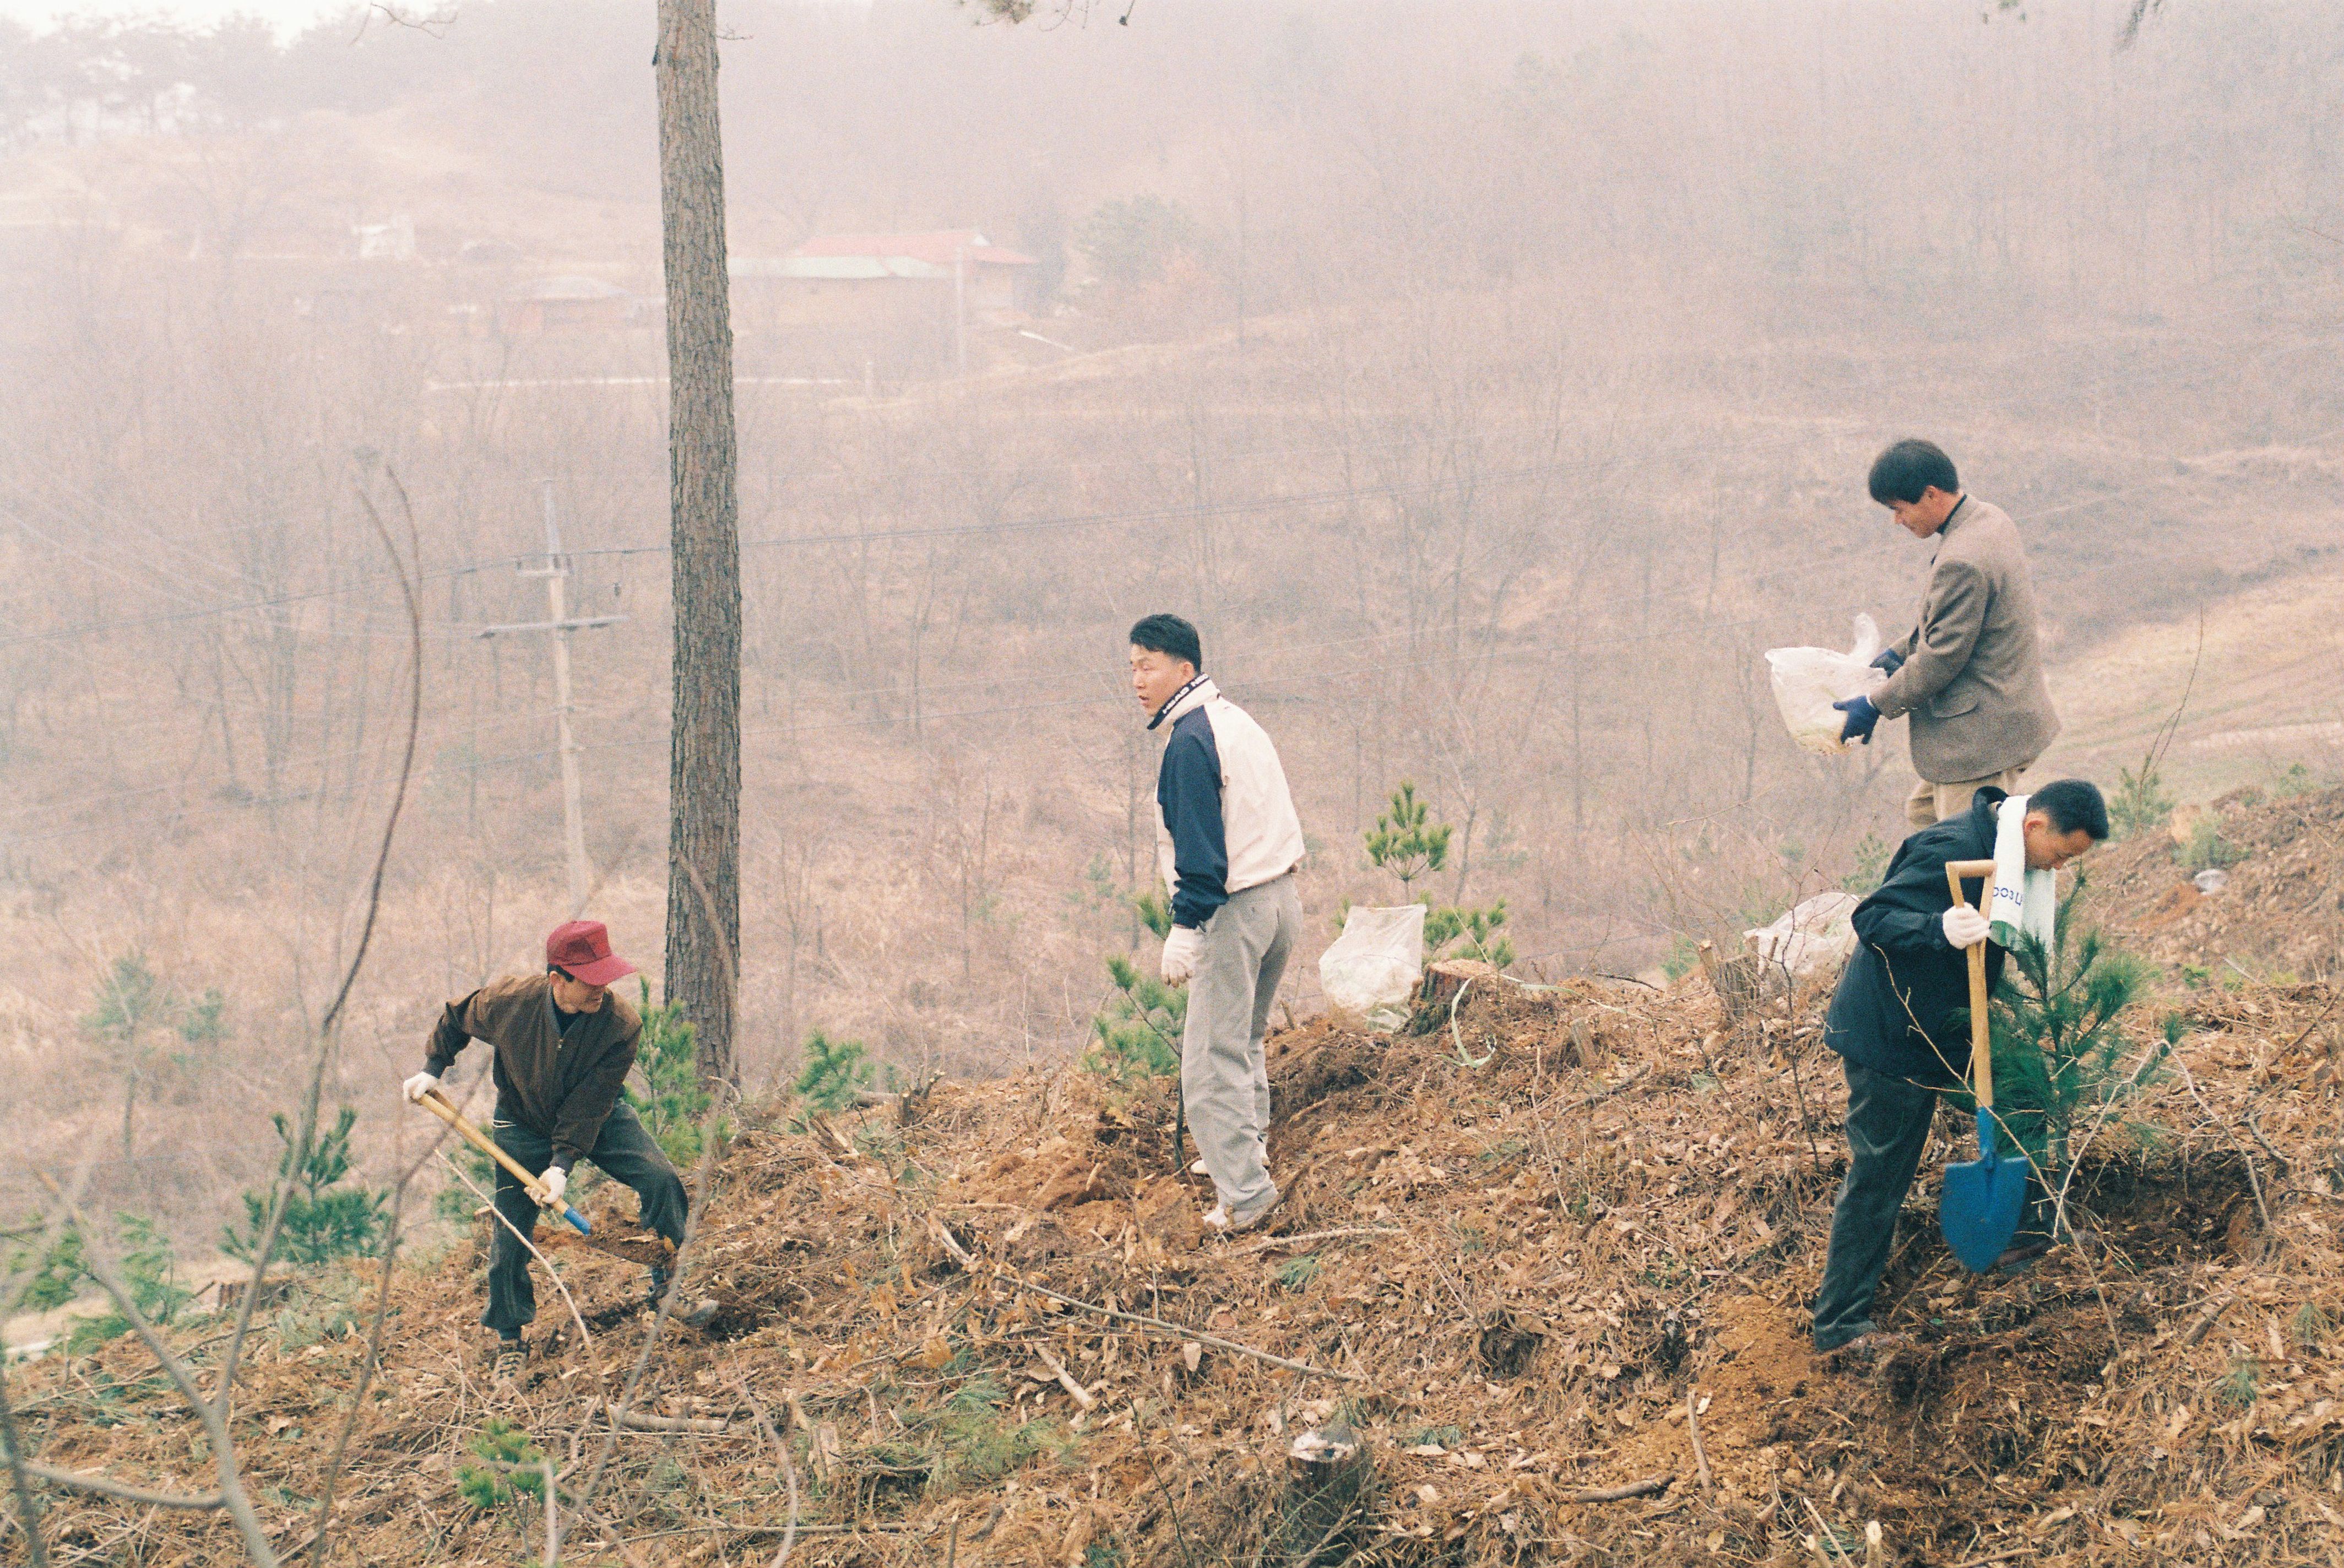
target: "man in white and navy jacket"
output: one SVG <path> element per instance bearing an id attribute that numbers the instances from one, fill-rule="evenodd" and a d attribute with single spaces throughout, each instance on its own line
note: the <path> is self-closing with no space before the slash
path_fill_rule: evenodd
<path id="1" fill-rule="evenodd" d="M 1187 1119 L 1220 1201 L 1205 1218 L 1207 1227 L 1232 1234 L 1262 1224 L 1281 1198 L 1265 1166 L 1269 1097 L 1263 1046 L 1270 1008 L 1301 925 L 1301 906 L 1293 872 L 1304 855 L 1304 838 L 1277 752 L 1265 732 L 1200 673 L 1202 649 L 1196 627 L 1176 616 L 1157 613 L 1130 630 L 1132 685 L 1151 728 L 1167 732 L 1157 784 L 1159 865 L 1170 895 L 1172 928 L 1163 951 L 1163 976 L 1169 984 L 1190 984 L 1182 1049 L 1182 1091 Z"/>

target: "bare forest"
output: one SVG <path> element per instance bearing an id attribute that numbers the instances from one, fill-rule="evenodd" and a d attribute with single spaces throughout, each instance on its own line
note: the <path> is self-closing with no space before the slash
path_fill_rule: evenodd
<path id="1" fill-rule="evenodd" d="M 752 1093 L 791 1082 L 809 1036 L 860 1041 L 900 1081 L 988 1078 L 1083 1049 L 1116 954 L 1148 946 L 1127 896 L 1151 880 L 1155 752 L 1125 685 L 1125 628 L 1160 609 L 1198 623 L 1209 669 L 1277 737 L 1310 843 L 1304 900 L 1318 946 L 1345 903 L 1396 900 L 1360 839 L 1404 781 L 1455 831 L 1439 898 L 1506 908 L 1520 975 L 1671 976 L 1688 954 L 1877 866 L 1902 833 L 1902 740 L 1842 759 L 1802 754 L 1774 713 L 1763 651 L 1909 625 L 1925 555 L 1864 494 L 1870 454 L 1898 435 L 1931 436 L 2027 534 L 2066 732 L 2046 766 L 2116 783 L 2177 713 L 2162 776 L 2185 802 L 2245 784 L 2332 780 L 2340 755 L 2344 254 L 2344 10 L 2171 0 L 2137 29 L 2119 4 L 1252 5 L 1155 0 L 1006 24 L 948 0 L 740 4 L 721 17 L 744 579 L 740 1066 Z M 359 1168 L 382 1176 L 426 1133 L 396 1102 L 440 1001 L 535 960 L 544 929 L 571 915 L 546 571 L 558 568 L 570 643 L 589 910 L 652 967 L 667 908 L 668 451 L 650 6 L 470 0 L 434 15 L 359 10 L 287 37 L 257 24 L 0 24 L 0 1034 L 18 1126 L 0 1200 L 35 1209 L 31 1165 L 93 1157 L 93 1205 L 157 1215 L 198 1247 L 278 1158 L 266 1113 L 291 1106 L 359 926 L 404 741 L 412 584 L 422 646 L 422 729 L 371 954 L 342 1017 L 325 1097 L 356 1107 Z M 837 319 L 779 263 L 821 236 L 956 233 L 1021 256 L 1014 294 Z M 1288 985 L 1294 1017 L 1318 1009 L 1312 947 Z"/>

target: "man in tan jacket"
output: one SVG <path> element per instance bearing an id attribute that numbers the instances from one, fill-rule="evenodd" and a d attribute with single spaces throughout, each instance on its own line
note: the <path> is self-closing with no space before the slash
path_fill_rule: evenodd
<path id="1" fill-rule="evenodd" d="M 2005 511 L 1962 492 L 1955 466 L 1943 450 L 1926 440 L 1904 440 L 1891 445 L 1877 457 L 1869 475 L 1869 493 L 1916 538 L 1936 541 L 1915 631 L 1874 661 L 1890 677 L 1877 692 L 1834 704 L 1846 713 L 1842 739 L 1866 742 L 1880 719 L 1910 715 L 1910 751 L 1920 780 L 1907 800 L 1907 818 L 1916 829 L 1962 814 L 1979 788 L 1991 784 L 2009 793 L 2059 732 L 2042 664 L 2039 620 L 2027 561 L 2015 524 Z"/>

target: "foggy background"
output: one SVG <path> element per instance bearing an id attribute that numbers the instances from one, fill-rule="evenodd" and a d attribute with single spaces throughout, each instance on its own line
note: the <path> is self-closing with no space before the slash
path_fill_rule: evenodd
<path id="1" fill-rule="evenodd" d="M 2067 733 L 2042 768 L 2115 781 L 2189 692 L 2167 771 L 2185 795 L 2333 775 L 2339 755 L 2339 346 L 2344 11 L 2175 0 L 2121 48 L 2127 5 L 1247 5 L 1159 0 L 1005 28 L 943 0 L 726 6 L 723 106 L 740 387 L 745 629 L 743 1065 L 753 1091 L 788 1073 L 810 1029 L 862 1039 L 899 1069 L 994 1074 L 1078 1050 L 1150 869 L 1155 754 L 1124 680 L 1126 627 L 1158 609 L 1198 622 L 1209 671 L 1278 740 L 1312 847 L 1305 905 L 1322 944 L 1342 900 L 1397 902 L 1359 839 L 1403 779 L 1459 830 L 1440 899 L 1507 905 L 1522 975 L 1645 974 L 1873 866 L 1902 834 L 1903 726 L 1847 759 L 1800 754 L 1774 713 L 1763 650 L 1908 627 L 1927 554 L 1863 493 L 1871 454 L 1902 434 L 1935 438 L 2028 541 Z M 401 737 L 407 619 L 366 504 L 421 544 L 426 723 L 384 912 L 328 1093 L 357 1106 L 370 1161 L 424 1131 L 395 1101 L 439 1002 L 537 957 L 566 905 L 550 656 L 543 636 L 480 630 L 543 620 L 546 496 L 567 551 L 571 613 L 624 618 L 574 639 L 592 905 L 623 953 L 655 966 L 665 901 L 667 469 L 650 6 L 470 0 L 442 11 L 269 22 L 0 21 L 0 1031 L 26 1162 L 102 1143 L 105 1197 L 206 1232 L 275 1155 L 269 1130 L 355 922 Z M 947 233 L 944 280 L 823 280 L 790 255 L 817 237 Z M 126 1046 L 89 1022 L 116 966 L 135 954 L 159 986 L 152 1027 Z M 1313 945 L 1285 993 L 1298 1015 L 1318 1005 Z M 0 1176 L 0 1202 L 30 1203 L 22 1165 Z"/>

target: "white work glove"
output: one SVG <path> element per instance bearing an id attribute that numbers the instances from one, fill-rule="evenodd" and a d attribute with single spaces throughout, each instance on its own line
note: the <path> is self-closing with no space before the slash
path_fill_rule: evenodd
<path id="1" fill-rule="evenodd" d="M 540 1176 L 539 1180 L 543 1192 L 543 1205 L 550 1208 L 558 1207 L 561 1204 L 567 1183 L 567 1171 L 557 1166 L 549 1166 Z"/>
<path id="2" fill-rule="evenodd" d="M 1943 929 L 1947 943 L 1956 949 L 1965 949 L 1987 941 L 1991 929 L 1991 923 L 1984 913 L 1967 904 L 1956 904 L 1948 909 L 1943 918 Z"/>
<path id="3" fill-rule="evenodd" d="M 1177 985 L 1186 983 L 1194 975 L 1201 950 L 1202 933 L 1200 927 L 1175 926 L 1166 940 L 1162 954 L 1161 976 L 1167 984 Z"/>
<path id="4" fill-rule="evenodd" d="M 402 1087 L 402 1093 L 407 1100 L 419 1103 L 431 1091 L 439 1087 L 440 1080 L 437 1076 L 428 1072 L 420 1072 L 406 1079 Z"/>

